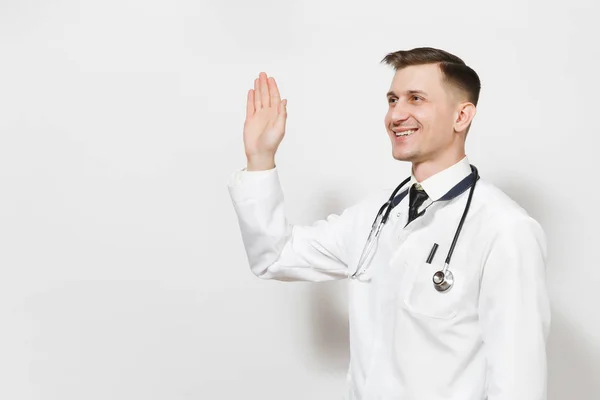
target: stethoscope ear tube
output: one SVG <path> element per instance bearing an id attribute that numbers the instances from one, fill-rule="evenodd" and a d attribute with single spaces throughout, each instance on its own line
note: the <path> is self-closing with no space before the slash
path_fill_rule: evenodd
<path id="1" fill-rule="evenodd" d="M 388 218 L 392 208 L 392 202 L 399 190 L 410 181 L 411 177 L 408 177 L 399 185 L 395 189 L 387 202 L 382 205 L 378 211 L 374 221 L 366 243 L 359 258 L 358 264 L 356 269 L 350 278 L 355 279 L 362 273 L 363 273 L 362 268 L 372 249 L 374 247 L 382 229 Z"/>
<path id="2" fill-rule="evenodd" d="M 452 288 L 454 284 L 454 277 L 449 268 L 450 261 L 463 225 L 470 207 L 471 202 L 475 186 L 479 176 L 476 167 L 472 166 L 473 171 L 475 174 L 475 178 L 471 187 L 465 208 L 458 226 L 448 253 L 445 262 L 443 270 L 435 272 L 432 278 L 434 288 L 439 292 L 445 292 Z"/>
<path id="3" fill-rule="evenodd" d="M 479 177 L 477 169 L 472 165 L 473 171 L 475 174 L 475 178 L 471 187 L 465 208 L 455 234 L 449 251 L 444 264 L 449 265 L 451 257 L 455 247 L 461 230 L 467 215 L 471 202 L 475 186 L 477 181 Z"/>

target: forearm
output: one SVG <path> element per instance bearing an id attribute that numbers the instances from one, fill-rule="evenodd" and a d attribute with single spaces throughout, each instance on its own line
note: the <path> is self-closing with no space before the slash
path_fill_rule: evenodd
<path id="1" fill-rule="evenodd" d="M 342 249 L 339 240 L 339 216 L 332 215 L 326 220 L 318 221 L 311 226 L 294 226 L 287 221 L 282 190 L 275 169 L 250 175 L 252 181 L 241 185 L 230 185 L 229 190 L 238 219 L 244 245 L 251 270 L 256 276 L 267 279 L 317 281 L 346 278 L 348 269 L 342 259 Z"/>

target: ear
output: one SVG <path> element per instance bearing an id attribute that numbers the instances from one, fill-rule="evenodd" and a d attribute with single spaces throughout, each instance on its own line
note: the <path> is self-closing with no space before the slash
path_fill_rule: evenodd
<path id="1" fill-rule="evenodd" d="M 476 112 L 476 106 L 469 102 L 459 103 L 455 115 L 454 130 L 457 132 L 461 132 L 466 131 L 475 116 Z"/>

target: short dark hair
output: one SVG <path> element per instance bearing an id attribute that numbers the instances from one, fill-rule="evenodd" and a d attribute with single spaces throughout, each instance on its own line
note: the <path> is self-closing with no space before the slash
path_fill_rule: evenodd
<path id="1" fill-rule="evenodd" d="M 396 71 L 409 66 L 429 64 L 438 64 L 442 73 L 443 79 L 466 93 L 468 100 L 476 106 L 478 101 L 481 85 L 479 77 L 473 69 L 466 65 L 462 59 L 446 51 L 429 47 L 422 47 L 409 50 L 402 50 L 387 54 L 380 62 L 393 66 Z"/>

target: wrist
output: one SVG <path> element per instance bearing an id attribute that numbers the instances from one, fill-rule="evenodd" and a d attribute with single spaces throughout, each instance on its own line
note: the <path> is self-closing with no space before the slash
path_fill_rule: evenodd
<path id="1" fill-rule="evenodd" d="M 274 155 L 262 155 L 260 156 L 247 156 L 247 166 L 246 171 L 258 171 L 267 170 L 275 168 Z"/>

